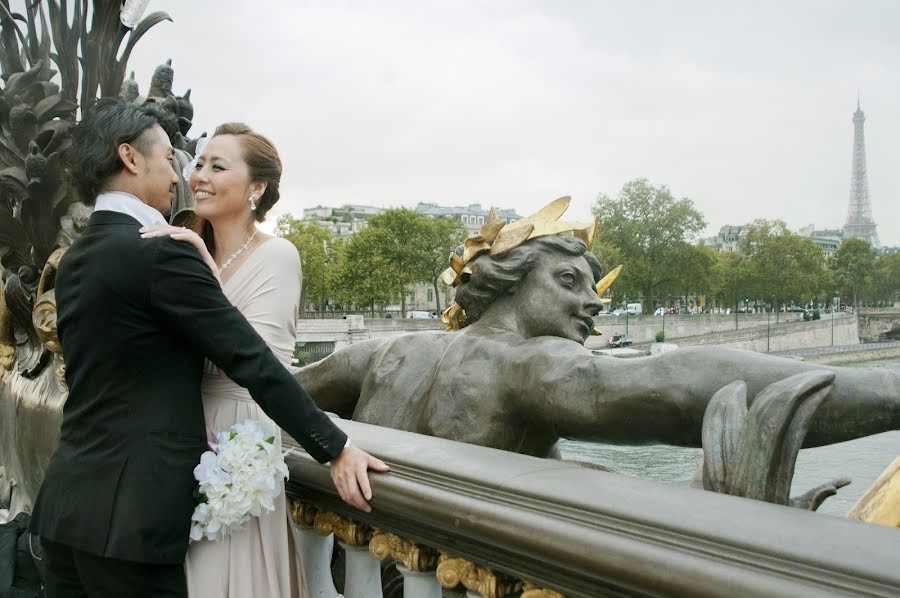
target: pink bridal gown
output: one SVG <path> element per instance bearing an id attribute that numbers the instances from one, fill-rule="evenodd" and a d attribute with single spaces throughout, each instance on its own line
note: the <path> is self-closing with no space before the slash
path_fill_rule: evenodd
<path id="1" fill-rule="evenodd" d="M 306 597 L 307 591 L 299 551 L 299 537 L 290 520 L 284 492 L 275 500 L 275 511 L 250 520 L 246 526 L 225 539 L 214 542 L 204 540 L 190 544 L 185 563 L 189 598 Z M 295 346 L 296 323 L 301 281 L 300 261 L 296 248 L 286 239 L 272 238 L 260 244 L 223 284 L 223 291 L 265 341 L 278 359 L 287 367 L 290 363 Z M 212 430 L 224 431 L 234 424 L 249 419 L 263 422 L 277 431 L 276 440 L 281 447 L 280 430 L 252 399 L 247 390 L 236 384 L 208 362 L 202 380 L 202 396 L 207 427 Z"/>

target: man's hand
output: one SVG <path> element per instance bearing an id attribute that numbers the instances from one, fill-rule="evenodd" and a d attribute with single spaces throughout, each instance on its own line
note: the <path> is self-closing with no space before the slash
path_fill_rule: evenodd
<path id="1" fill-rule="evenodd" d="M 367 473 L 369 469 L 380 472 L 386 472 L 390 469 L 384 462 L 353 446 L 347 445 L 342 451 L 331 463 L 331 477 L 340 496 L 345 502 L 366 512 L 370 512 L 371 508 L 367 501 L 373 497 Z"/>

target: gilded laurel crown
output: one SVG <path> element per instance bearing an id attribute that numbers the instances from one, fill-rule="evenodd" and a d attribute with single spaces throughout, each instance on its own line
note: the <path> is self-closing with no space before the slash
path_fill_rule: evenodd
<path id="1" fill-rule="evenodd" d="M 494 257 L 502 255 L 529 240 L 542 236 L 569 235 L 580 239 L 587 245 L 588 251 L 592 251 L 597 222 L 596 218 L 590 222 L 570 222 L 559 220 L 568 208 L 571 200 L 570 196 L 564 196 L 553 201 L 533 215 L 510 223 L 499 217 L 495 209 L 491 208 L 488 218 L 477 234 L 464 240 L 462 256 L 455 252 L 449 255 L 450 266 L 442 273 L 442 280 L 447 284 L 455 287 L 472 273 L 469 264 L 480 255 L 487 253 Z M 468 323 L 464 310 L 454 302 L 442 315 L 442 319 L 451 331 L 465 327 Z M 621 269 L 620 265 L 596 284 L 597 294 L 602 294 L 613 282 Z"/>

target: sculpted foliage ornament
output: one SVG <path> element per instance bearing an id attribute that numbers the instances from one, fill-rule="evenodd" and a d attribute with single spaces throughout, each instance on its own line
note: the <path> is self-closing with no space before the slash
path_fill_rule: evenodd
<path id="1" fill-rule="evenodd" d="M 523 587 L 523 583 L 501 573 L 496 573 L 489 569 L 483 568 L 466 559 L 451 557 L 443 552 L 440 557 L 436 573 L 438 581 L 444 588 L 451 589 L 461 584 L 468 590 L 476 592 L 483 598 L 503 598 L 510 594 L 520 592 Z"/>
<path id="2" fill-rule="evenodd" d="M 403 539 L 395 534 L 379 531 L 374 534 L 369 543 L 370 555 L 379 560 L 383 560 L 388 557 L 392 557 L 399 563 L 413 571 L 428 571 L 436 568 L 439 558 L 439 553 L 432 549 Z"/>
<path id="3" fill-rule="evenodd" d="M 194 142 L 186 138 L 193 112 L 188 93 L 178 98 L 170 91 L 174 73 L 168 63 L 155 72 L 148 96 L 141 96 L 134 78 L 125 81 L 126 63 L 139 40 L 156 24 L 172 19 L 162 11 L 143 16 L 147 0 L 91 3 L 85 0 L 69 4 L 52 1 L 25 2 L 21 14 L 9 12 L 9 2 L 0 2 L 0 69 L 3 73 L 0 94 L 0 267 L 0 386 L 0 462 L 17 483 L 10 499 L 12 511 L 29 508 L 40 484 L 55 438 L 67 392 L 63 381 L 65 368 L 56 331 L 55 271 L 64 252 L 84 230 L 92 212 L 66 178 L 66 162 L 78 109 L 86 110 L 100 97 L 115 97 L 121 90 L 123 99 L 136 103 L 157 102 L 174 114 L 179 125 L 171 140 L 178 149 L 175 167 L 188 162 Z M 170 219 L 176 222 L 190 213 L 192 202 L 186 184 L 182 180 Z M 20 430 L 30 430 L 34 445 L 22 450 Z"/>
<path id="4" fill-rule="evenodd" d="M 368 543 L 372 535 L 373 531 L 369 526 L 349 520 L 331 512 L 320 512 L 315 515 L 314 526 L 316 533 L 323 536 L 333 534 L 345 543 L 352 546 L 362 546 Z"/>
<path id="5" fill-rule="evenodd" d="M 73 2 L 71 17 L 58 2 L 27 2 L 23 14 L 11 14 L 5 3 L 0 8 L 0 65 L 5 83 L 0 93 L 0 263 L 3 267 L 5 309 L 0 310 L 0 328 L 12 329 L 12 339 L 1 339 L 0 359 L 7 370 L 16 362 L 19 375 L 35 378 L 60 350 L 55 331 L 55 299 L 52 293 L 52 277 L 63 251 L 85 227 L 90 211 L 65 178 L 65 154 L 71 145 L 77 108 L 88 109 L 99 96 L 115 96 L 123 85 L 126 65 L 135 45 L 155 24 L 172 18 L 160 11 L 141 19 L 147 1 L 129 0 L 125 3 L 109 2 L 97 3 L 88 9 L 87 2 Z M 193 112 L 189 105 L 179 105 L 174 95 L 170 100 L 173 111 Z M 184 133 L 188 123 L 180 122 Z M 26 31 L 20 29 L 19 22 L 24 23 Z"/>

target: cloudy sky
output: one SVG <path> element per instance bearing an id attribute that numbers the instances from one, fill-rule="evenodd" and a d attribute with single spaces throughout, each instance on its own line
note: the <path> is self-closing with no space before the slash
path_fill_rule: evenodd
<path id="1" fill-rule="evenodd" d="M 528 214 L 562 194 L 574 197 L 569 216 L 586 218 L 598 193 L 615 194 L 627 180 L 643 176 L 693 200 L 708 220 L 708 231 L 761 218 L 782 219 L 792 226 L 840 227 L 845 222 L 850 183 L 852 119 L 859 91 L 865 116 L 871 202 L 882 243 L 900 245 L 900 5 L 892 0 L 608 2 L 598 0 L 370 1 L 152 0 L 148 11 L 166 10 L 176 22 L 159 24 L 142 41 L 130 60 L 144 92 L 155 64 L 172 57 L 177 94 L 190 87 L 196 111 L 194 135 L 229 120 L 242 120 L 273 138 L 286 164 L 278 212 L 300 213 L 304 207 L 350 203 L 412 207 L 418 202 L 495 205 Z"/>

